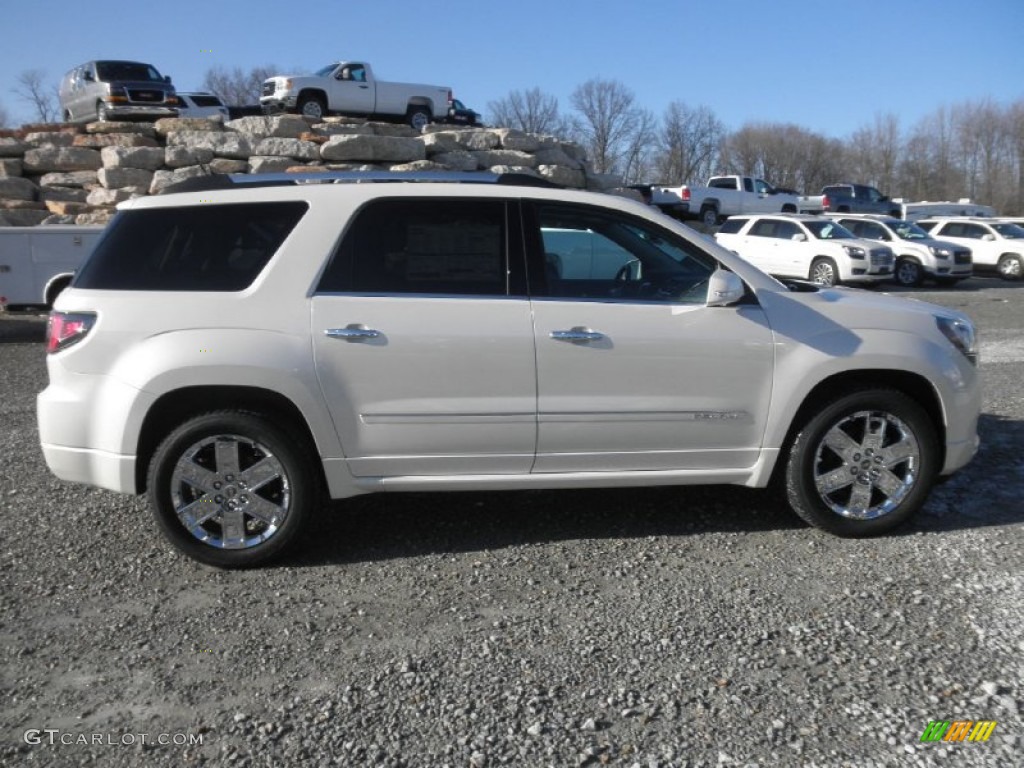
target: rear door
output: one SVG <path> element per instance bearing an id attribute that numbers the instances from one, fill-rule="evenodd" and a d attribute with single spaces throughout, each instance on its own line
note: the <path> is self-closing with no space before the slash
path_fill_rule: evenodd
<path id="1" fill-rule="evenodd" d="M 728 307 L 706 307 L 707 279 L 717 266 L 715 260 L 690 241 L 639 218 L 600 207 L 538 202 L 528 208 L 527 225 L 536 334 L 538 398 L 538 445 L 535 472 L 611 471 L 749 467 L 759 455 L 770 394 L 773 368 L 773 337 L 762 309 L 754 302 Z"/>
<path id="2" fill-rule="evenodd" d="M 355 215 L 312 300 L 312 331 L 318 379 L 354 476 L 527 473 L 533 462 L 536 438 L 536 378 L 532 318 L 526 295 L 518 205 L 497 199 L 398 198 L 373 200 Z"/>

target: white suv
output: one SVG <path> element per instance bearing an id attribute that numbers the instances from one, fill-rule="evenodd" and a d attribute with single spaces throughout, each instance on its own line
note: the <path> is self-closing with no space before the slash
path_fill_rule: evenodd
<path id="1" fill-rule="evenodd" d="M 963 313 L 904 299 L 797 283 L 787 286 L 645 205 L 613 196 L 537 186 L 512 178 L 470 173 L 396 184 L 396 174 L 312 174 L 305 176 L 210 177 L 207 188 L 127 201 L 51 314 L 48 339 L 49 386 L 38 397 L 39 432 L 47 464 L 58 477 L 133 494 L 147 492 L 158 524 L 173 544 L 197 560 L 225 567 L 253 565 L 281 553 L 327 496 L 336 500 L 367 492 L 721 484 L 784 487 L 794 511 L 811 524 L 844 536 L 874 535 L 901 523 L 923 504 L 935 479 L 966 465 L 976 450 L 980 393 L 974 327 Z"/>
<path id="2" fill-rule="evenodd" d="M 1016 224 L 980 217 L 938 217 L 917 221 L 918 225 L 930 232 L 932 236 L 971 248 L 974 266 L 996 270 L 1004 280 L 1020 280 L 1024 275 L 1024 228 Z"/>
<path id="3" fill-rule="evenodd" d="M 893 281 L 904 286 L 919 286 L 928 278 L 943 286 L 950 286 L 961 280 L 971 277 L 973 272 L 971 250 L 965 246 L 935 239 L 926 231 L 912 222 L 887 216 L 871 214 L 829 214 L 857 237 L 888 243 L 897 255 Z"/>
<path id="4" fill-rule="evenodd" d="M 894 255 L 890 248 L 873 241 L 859 239 L 836 222 L 823 216 L 780 214 L 772 215 L 730 217 L 714 236 L 717 241 L 761 269 L 775 276 L 807 279 L 830 287 L 840 283 L 868 285 L 876 284 L 891 278 L 894 270 Z"/>

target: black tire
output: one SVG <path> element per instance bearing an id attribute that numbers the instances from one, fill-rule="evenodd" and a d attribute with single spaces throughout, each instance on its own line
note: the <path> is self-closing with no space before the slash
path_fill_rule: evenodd
<path id="1" fill-rule="evenodd" d="M 898 284 L 905 287 L 916 287 L 923 283 L 925 274 L 921 264 L 915 259 L 908 257 L 901 257 L 897 259 L 893 275 L 894 281 Z"/>
<path id="2" fill-rule="evenodd" d="M 1005 254 L 1000 257 L 997 265 L 998 273 L 1003 280 L 1015 281 L 1021 280 L 1024 275 L 1024 266 L 1022 263 L 1021 257 L 1015 254 Z"/>
<path id="3" fill-rule="evenodd" d="M 407 121 L 410 126 L 419 132 L 431 122 L 431 112 L 425 107 L 420 106 L 418 107 L 409 107 L 407 114 Z"/>
<path id="4" fill-rule="evenodd" d="M 832 287 L 839 284 L 839 272 L 834 260 L 827 257 L 817 257 L 812 262 L 808 277 L 810 281 L 822 286 Z"/>
<path id="5" fill-rule="evenodd" d="M 280 555 L 302 530 L 321 499 L 320 476 L 304 444 L 261 415 L 237 411 L 215 411 L 196 416 L 175 429 L 158 447 L 149 466 L 148 491 L 151 509 L 162 532 L 177 549 L 197 561 L 223 568 L 240 568 L 263 564 Z M 197 513 L 195 507 L 204 505 L 209 512 Z"/>
<path id="6" fill-rule="evenodd" d="M 714 206 L 707 206 L 700 209 L 699 220 L 707 227 L 714 227 L 718 224 L 719 218 L 719 212 Z"/>
<path id="7" fill-rule="evenodd" d="M 327 114 L 327 106 L 323 97 L 316 94 L 302 94 L 297 103 L 297 111 L 301 116 L 310 118 L 314 120 L 322 120 Z"/>
<path id="8" fill-rule="evenodd" d="M 107 105 L 103 101 L 98 101 L 96 107 L 96 120 L 99 122 L 106 122 L 111 120 Z"/>
<path id="9" fill-rule="evenodd" d="M 818 411 L 800 430 L 790 447 L 785 468 L 785 486 L 790 507 L 808 524 L 843 537 L 871 536 L 891 530 L 911 517 L 925 502 L 938 471 L 939 449 L 935 428 L 925 411 L 908 396 L 895 390 L 869 389 L 839 397 Z"/>
<path id="10" fill-rule="evenodd" d="M 72 116 L 69 110 L 65 109 L 62 114 L 62 119 L 64 123 L 72 123 Z"/>

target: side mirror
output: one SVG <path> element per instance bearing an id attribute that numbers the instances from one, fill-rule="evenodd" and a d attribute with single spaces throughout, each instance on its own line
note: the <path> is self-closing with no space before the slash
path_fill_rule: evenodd
<path id="1" fill-rule="evenodd" d="M 791 236 L 790 240 L 797 242 L 804 242 L 808 239 L 804 233 L 796 233 Z"/>
<path id="2" fill-rule="evenodd" d="M 734 273 L 723 269 L 717 269 L 709 278 L 707 306 L 727 306 L 735 303 L 742 299 L 746 292 L 746 288 L 741 278 Z"/>
<path id="3" fill-rule="evenodd" d="M 993 234 L 989 233 L 985 233 L 981 239 L 985 241 L 994 241 L 996 238 Z"/>
<path id="4" fill-rule="evenodd" d="M 168 75 L 169 76 L 164 76 L 163 81 L 167 84 L 171 84 L 172 80 L 172 78 Z"/>

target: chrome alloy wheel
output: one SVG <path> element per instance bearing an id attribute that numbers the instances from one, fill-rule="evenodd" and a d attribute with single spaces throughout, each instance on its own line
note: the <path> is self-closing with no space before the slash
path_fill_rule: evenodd
<path id="1" fill-rule="evenodd" d="M 282 525 L 290 510 L 291 490 L 288 475 L 281 461 L 259 442 L 237 435 L 230 434 L 206 437 L 191 445 L 183 452 L 174 467 L 170 488 L 173 507 L 179 521 L 191 535 L 205 544 L 220 549 L 248 549 L 271 539 Z"/>
<path id="2" fill-rule="evenodd" d="M 879 518 L 893 511 L 913 488 L 919 477 L 922 453 L 918 440 L 905 423 L 892 414 L 882 411 L 859 411 L 845 417 L 826 432 L 817 448 L 814 459 L 814 485 L 822 501 L 834 512 L 842 517 L 863 520 Z"/>
<path id="3" fill-rule="evenodd" d="M 814 264 L 811 275 L 812 282 L 821 285 L 830 287 L 835 285 L 837 281 L 837 277 L 835 268 L 831 262 L 823 260 Z"/>

